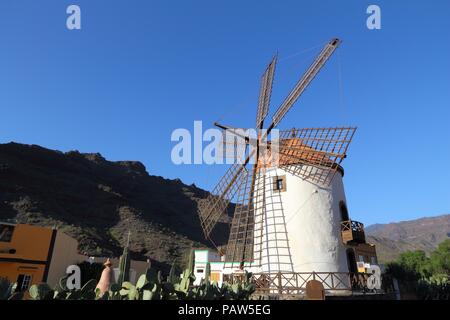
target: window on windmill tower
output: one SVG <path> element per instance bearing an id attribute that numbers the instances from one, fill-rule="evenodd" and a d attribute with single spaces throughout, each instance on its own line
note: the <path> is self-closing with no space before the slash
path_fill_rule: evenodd
<path id="1" fill-rule="evenodd" d="M 275 176 L 277 177 L 273 177 L 273 189 L 279 191 L 286 191 L 286 177 L 284 176 Z"/>

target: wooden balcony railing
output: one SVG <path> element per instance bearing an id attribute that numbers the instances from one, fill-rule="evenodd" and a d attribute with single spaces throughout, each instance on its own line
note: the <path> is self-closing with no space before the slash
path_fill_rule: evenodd
<path id="1" fill-rule="evenodd" d="M 365 238 L 364 225 L 360 222 L 356 221 L 349 220 L 341 222 L 341 229 L 342 239 L 345 244 L 352 243 L 365 243 Z"/>
<path id="2" fill-rule="evenodd" d="M 283 295 L 304 295 L 306 290 L 307 283 L 312 280 L 316 280 L 322 283 L 326 294 L 331 295 L 347 291 L 347 294 L 351 294 L 354 292 L 365 292 L 370 291 L 367 287 L 367 280 L 371 274 L 361 273 L 331 272 L 280 272 L 276 273 L 256 273 L 252 274 L 252 280 L 256 287 L 255 294 L 266 295 L 272 294 Z M 236 281 L 240 281 L 240 278 L 233 275 L 224 275 L 224 280 L 232 284 Z"/>

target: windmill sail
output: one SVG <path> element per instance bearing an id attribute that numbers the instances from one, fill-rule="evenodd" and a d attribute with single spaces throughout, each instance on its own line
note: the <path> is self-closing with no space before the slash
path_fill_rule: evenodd
<path id="1" fill-rule="evenodd" d="M 256 128 L 261 128 L 264 121 L 268 113 L 269 108 L 273 82 L 274 74 L 277 58 L 275 55 L 262 77 L 261 81 L 261 85 L 257 112 L 256 123 Z"/>
<path id="2" fill-rule="evenodd" d="M 279 124 L 279 123 L 295 103 L 300 96 L 309 85 L 337 48 L 341 41 L 338 39 L 332 39 L 323 49 L 313 63 L 291 91 L 284 101 L 280 106 L 273 117 L 271 127 L 270 125 L 269 130 Z"/>
<path id="3" fill-rule="evenodd" d="M 225 214 L 229 204 L 239 187 L 242 175 L 246 173 L 245 164 L 235 163 L 229 168 L 216 186 L 206 199 L 199 202 L 198 209 L 200 221 L 206 238 L 209 238 L 211 232 L 223 214 Z"/>
<path id="4" fill-rule="evenodd" d="M 248 261 L 252 260 L 254 215 L 252 188 L 252 174 L 247 174 L 243 180 L 238 192 L 236 205 L 231 225 L 229 239 L 226 250 L 226 261 L 235 262 L 238 264 L 243 261 Z"/>
<path id="5" fill-rule="evenodd" d="M 226 257 L 228 261 L 235 262 L 250 261 L 253 256 L 253 240 L 254 210 L 253 206 L 255 187 L 255 181 L 257 170 L 257 165 L 259 154 L 260 141 L 256 140 L 256 163 L 253 167 L 251 174 L 247 174 L 240 187 L 238 192 L 237 201 L 230 231 L 229 240 L 226 252 Z M 260 92 L 256 118 L 256 128 L 261 129 L 264 121 L 268 113 L 272 89 L 273 80 L 277 57 L 275 56 L 262 76 Z"/>
<path id="6" fill-rule="evenodd" d="M 315 128 L 287 130 L 280 133 L 281 140 L 279 146 L 278 165 L 286 171 L 302 178 L 318 184 L 326 185 L 330 184 L 340 164 L 346 156 L 346 152 L 356 130 L 356 128 L 349 127 L 347 128 Z"/>

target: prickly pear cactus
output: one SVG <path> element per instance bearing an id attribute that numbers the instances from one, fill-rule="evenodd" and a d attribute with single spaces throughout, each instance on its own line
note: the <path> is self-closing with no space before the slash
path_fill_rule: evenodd
<path id="1" fill-rule="evenodd" d="M 52 299 L 54 295 L 54 291 L 45 283 L 40 283 L 42 284 L 35 284 L 30 287 L 29 292 L 30 295 L 33 300 L 43 300 Z"/>

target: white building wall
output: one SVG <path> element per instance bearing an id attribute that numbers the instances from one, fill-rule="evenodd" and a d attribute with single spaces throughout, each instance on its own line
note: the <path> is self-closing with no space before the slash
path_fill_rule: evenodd
<path id="1" fill-rule="evenodd" d="M 342 242 L 340 232 L 340 224 L 341 220 L 339 206 L 340 201 L 345 201 L 345 197 L 341 174 L 338 171 L 329 187 L 322 187 L 300 178 L 279 168 L 265 169 L 266 181 L 272 181 L 272 177 L 281 176 L 286 176 L 286 191 L 275 191 L 266 185 L 266 215 L 270 215 L 270 211 L 277 207 L 271 206 L 270 201 L 278 201 L 273 199 L 281 197 L 285 223 L 294 272 L 348 272 L 345 248 Z M 257 226 L 263 217 L 261 209 L 256 208 L 255 227 L 255 258 L 260 259 L 262 272 L 268 272 L 287 271 L 282 269 L 284 265 L 278 265 L 271 256 L 278 250 L 272 246 L 275 236 L 280 237 L 270 232 L 276 230 L 283 231 L 280 226 L 268 226 L 272 223 L 282 224 L 283 220 L 279 215 L 272 219 L 264 219 L 264 230 L 259 230 Z M 286 249 L 282 249 L 277 252 L 286 253 Z M 279 193 L 274 196 L 270 193 Z M 258 251 L 262 252 L 260 258 Z"/>
<path id="2" fill-rule="evenodd" d="M 211 250 L 204 249 L 202 250 L 194 250 L 194 268 L 193 272 L 195 277 L 194 285 L 200 285 L 201 281 L 205 277 L 206 267 L 208 263 L 210 263 L 211 273 L 219 273 L 220 275 L 218 281 L 217 281 L 220 287 L 223 282 L 223 274 L 228 272 L 224 272 L 224 268 L 226 263 L 222 261 L 219 255 Z M 231 270 L 229 267 L 227 270 Z"/>

